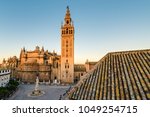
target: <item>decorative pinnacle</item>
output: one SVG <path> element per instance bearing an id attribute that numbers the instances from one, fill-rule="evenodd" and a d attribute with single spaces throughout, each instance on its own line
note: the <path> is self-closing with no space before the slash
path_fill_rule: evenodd
<path id="1" fill-rule="evenodd" d="M 70 16 L 70 12 L 69 7 L 68 5 L 67 8 L 66 16 Z"/>
<path id="2" fill-rule="evenodd" d="M 67 6 L 67 10 L 69 10 L 69 6 Z"/>

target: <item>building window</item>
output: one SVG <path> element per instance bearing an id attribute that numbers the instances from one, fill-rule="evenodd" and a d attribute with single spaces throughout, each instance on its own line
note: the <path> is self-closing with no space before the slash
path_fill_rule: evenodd
<path id="1" fill-rule="evenodd" d="M 68 27 L 66 30 L 66 34 L 68 34 Z"/>
<path id="2" fill-rule="evenodd" d="M 48 61 L 46 61 L 46 65 L 48 65 Z"/>
<path id="3" fill-rule="evenodd" d="M 58 63 L 57 61 L 56 67 L 58 68 Z"/>

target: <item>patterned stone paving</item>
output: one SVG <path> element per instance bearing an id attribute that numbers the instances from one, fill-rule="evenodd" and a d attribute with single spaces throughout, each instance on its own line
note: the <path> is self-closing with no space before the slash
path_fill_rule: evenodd
<path id="1" fill-rule="evenodd" d="M 16 93 L 13 94 L 12 97 L 9 98 L 9 100 L 59 100 L 60 96 L 61 95 L 62 95 L 68 90 L 70 86 L 69 85 L 67 86 L 60 86 L 52 85 L 54 86 L 46 85 L 40 85 L 39 88 L 45 92 L 45 94 L 41 96 L 34 97 L 28 96 L 29 92 L 30 94 L 33 89 L 34 89 L 35 85 L 36 84 L 21 84 L 16 92 Z"/>

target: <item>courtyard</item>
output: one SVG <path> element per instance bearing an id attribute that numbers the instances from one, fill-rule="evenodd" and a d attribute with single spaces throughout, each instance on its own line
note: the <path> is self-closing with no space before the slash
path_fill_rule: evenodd
<path id="1" fill-rule="evenodd" d="M 45 94 L 41 96 L 32 97 L 27 95 L 32 92 L 34 90 L 35 84 L 20 84 L 17 91 L 8 99 L 11 100 L 59 100 L 61 95 L 63 100 L 63 94 L 67 93 L 66 92 L 70 87 L 70 85 L 65 86 L 53 85 L 43 85 L 45 84 L 39 85 L 39 89 L 45 92 Z"/>

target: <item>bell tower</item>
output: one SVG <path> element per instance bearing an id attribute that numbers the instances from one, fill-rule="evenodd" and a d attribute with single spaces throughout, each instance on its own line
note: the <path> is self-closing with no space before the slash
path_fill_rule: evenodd
<path id="1" fill-rule="evenodd" d="M 73 83 L 74 81 L 74 28 L 72 20 L 70 15 L 70 11 L 68 5 L 67 8 L 66 14 L 64 20 L 64 22 L 61 27 L 61 82 L 64 83 Z"/>

